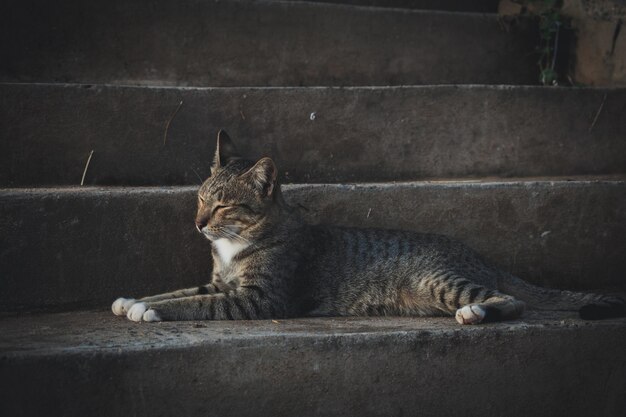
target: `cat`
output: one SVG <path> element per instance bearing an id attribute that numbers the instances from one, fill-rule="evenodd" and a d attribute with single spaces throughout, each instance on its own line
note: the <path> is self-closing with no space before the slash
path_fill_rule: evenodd
<path id="1" fill-rule="evenodd" d="M 598 319 L 626 315 L 625 301 L 618 297 L 548 289 L 537 287 L 492 266 L 463 244 L 443 236 L 394 230 L 362 229 L 307 224 L 283 199 L 274 161 L 266 157 L 255 162 L 243 159 L 226 133 L 220 130 L 210 176 L 198 190 L 198 206 L 195 224 L 198 231 L 211 241 L 213 261 L 212 281 L 206 285 L 140 299 L 119 298 L 112 304 L 115 315 L 126 315 L 131 321 L 272 319 L 307 316 L 454 316 L 461 325 L 514 319 L 521 316 L 527 304 L 535 308 L 553 310 L 578 310 L 583 319 Z"/>

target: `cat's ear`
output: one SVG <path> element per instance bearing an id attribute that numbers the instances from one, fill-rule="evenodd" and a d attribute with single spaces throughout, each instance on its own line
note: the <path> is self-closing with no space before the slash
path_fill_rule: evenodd
<path id="1" fill-rule="evenodd" d="M 217 137 L 217 141 L 216 150 L 214 157 L 213 164 L 211 167 L 211 173 L 213 174 L 215 170 L 227 164 L 229 160 L 237 158 L 241 158 L 240 157 L 234 144 L 227 133 L 223 130 L 219 130 Z"/>
<path id="2" fill-rule="evenodd" d="M 245 180 L 249 181 L 256 187 L 263 197 L 271 196 L 275 188 L 277 176 L 277 169 L 272 159 L 268 157 L 264 157 L 257 162 L 253 167 L 239 177 Z"/>

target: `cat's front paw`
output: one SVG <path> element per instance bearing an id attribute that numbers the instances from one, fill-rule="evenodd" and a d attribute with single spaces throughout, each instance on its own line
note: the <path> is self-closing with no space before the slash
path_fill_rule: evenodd
<path id="1" fill-rule="evenodd" d="M 136 302 L 129 310 L 127 314 L 127 318 L 132 321 L 139 322 L 143 321 L 148 322 L 163 321 L 157 311 L 149 307 L 146 303 L 142 302 Z"/>
<path id="2" fill-rule="evenodd" d="M 112 305 L 112 310 L 115 315 L 119 316 L 126 315 L 130 309 L 136 302 L 136 300 L 132 298 L 117 298 Z"/>
<path id="3" fill-rule="evenodd" d="M 466 305 L 456 311 L 455 317 L 458 323 L 463 324 L 477 324 L 483 321 L 486 315 L 486 311 L 481 306 L 477 305 Z"/>
<path id="4" fill-rule="evenodd" d="M 143 315 L 143 321 L 147 322 L 151 322 L 162 321 L 161 317 L 160 316 L 157 311 L 151 308 L 150 307 Z"/>
<path id="5" fill-rule="evenodd" d="M 131 306 L 127 313 L 127 318 L 132 321 L 139 322 L 141 322 L 144 314 L 148 309 L 149 308 L 146 303 L 142 302 L 137 302 Z"/>

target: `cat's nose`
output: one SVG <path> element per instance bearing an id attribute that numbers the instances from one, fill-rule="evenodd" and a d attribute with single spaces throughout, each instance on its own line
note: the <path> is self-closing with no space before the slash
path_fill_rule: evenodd
<path id="1" fill-rule="evenodd" d="M 196 220 L 195 223 L 196 227 L 199 232 L 208 224 L 206 221 L 202 220 Z"/>

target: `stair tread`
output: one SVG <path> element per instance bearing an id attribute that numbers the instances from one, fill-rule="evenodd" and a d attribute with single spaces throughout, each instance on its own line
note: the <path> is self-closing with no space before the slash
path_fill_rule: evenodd
<path id="1" fill-rule="evenodd" d="M 487 13 L 494 14 L 498 12 L 498 0 L 481 0 L 477 1 L 465 0 L 416 0 L 319 0 L 286 0 L 284 1 L 295 2 L 322 3 L 341 5 L 344 6 L 393 9 L 423 10 L 459 12 Z"/>
<path id="2" fill-rule="evenodd" d="M 282 186 L 285 190 L 326 187 L 341 189 L 342 188 L 385 188 L 390 187 L 407 188 L 436 186 L 487 187 L 492 186 L 501 187 L 525 185 L 574 185 L 622 183 L 626 181 L 626 174 L 616 174 L 612 175 L 579 175 L 523 177 L 491 177 L 469 178 L 431 178 L 422 180 L 406 181 L 351 182 L 334 183 L 283 183 Z M 106 193 L 162 193 L 166 194 L 180 192 L 187 193 L 198 189 L 199 185 L 159 185 L 139 186 L 117 185 L 90 185 L 86 186 L 74 185 L 67 185 L 27 187 L 0 187 L 0 197 L 32 193 L 38 194 L 57 193 L 65 194 Z"/>
<path id="3" fill-rule="evenodd" d="M 605 416 L 621 416 L 625 405 L 623 352 L 626 341 L 626 318 L 585 323 L 573 313 L 528 312 L 521 320 L 462 327 L 452 318 L 315 318 L 269 321 L 221 321 L 133 323 L 108 311 L 83 311 L 77 312 L 0 318 L 0 387 L 6 398 L 0 404 L 2 415 L 98 416 L 129 415 L 238 416 L 242 417 L 277 416 L 410 415 L 433 416 L 465 414 L 550 417 L 555 415 L 588 416 L 602 409 Z"/>
<path id="4" fill-rule="evenodd" d="M 369 339 L 396 337 L 418 337 L 427 333 L 431 337 L 448 338 L 452 335 L 483 337 L 485 333 L 522 333 L 532 331 L 583 331 L 587 328 L 600 327 L 625 328 L 626 318 L 590 322 L 579 319 L 576 312 L 561 312 L 529 311 L 519 320 L 473 326 L 461 326 L 451 317 L 356 317 L 308 318 L 248 321 L 203 321 L 144 323 L 134 323 L 123 317 L 116 317 L 109 311 L 76 311 L 60 313 L 13 315 L 5 314 L 0 319 L 0 353 L 5 357 L 35 355 L 110 353 L 148 349 L 186 348 L 192 346 L 230 343 L 257 345 L 292 338 L 311 338 L 325 340 L 329 337 L 355 337 Z"/>

